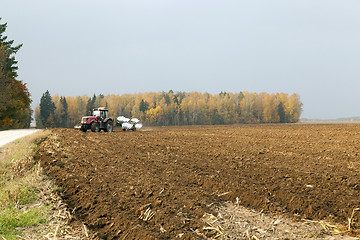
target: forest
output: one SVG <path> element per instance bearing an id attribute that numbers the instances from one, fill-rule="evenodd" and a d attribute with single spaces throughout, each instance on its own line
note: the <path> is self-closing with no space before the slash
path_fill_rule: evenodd
<path id="1" fill-rule="evenodd" d="M 68 97 L 56 95 L 51 96 L 48 90 L 42 97 L 40 103 L 35 110 L 35 116 L 38 127 L 72 127 L 80 121 L 82 116 L 89 115 L 92 108 L 99 107 L 105 107 L 109 109 L 109 113 L 111 117 L 115 118 L 119 116 L 136 117 L 140 119 L 144 124 L 155 126 L 184 125 L 207 125 L 245 123 L 295 123 L 299 121 L 302 110 L 302 104 L 298 94 L 275 93 L 277 94 L 246 92 L 233 93 L 225 92 L 221 92 L 217 94 L 194 92 L 175 92 L 171 90 L 168 92 L 152 92 L 135 94 L 111 95 L 95 94 L 91 97 L 85 96 Z"/>

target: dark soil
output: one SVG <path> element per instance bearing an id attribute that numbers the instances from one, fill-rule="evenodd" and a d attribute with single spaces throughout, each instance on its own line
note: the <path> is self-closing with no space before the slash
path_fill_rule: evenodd
<path id="1" fill-rule="evenodd" d="M 214 207 L 226 201 L 238 202 L 243 206 L 265 212 L 281 214 L 297 219 L 303 218 L 329 221 L 345 225 L 353 210 L 360 207 L 360 124 L 326 124 L 322 125 L 304 124 L 288 125 L 251 125 L 172 127 L 160 127 L 134 132 L 117 131 L 110 133 L 85 133 L 70 129 L 56 129 L 41 145 L 38 152 L 38 157 L 47 174 L 63 189 L 63 198 L 74 211 L 76 217 L 86 224 L 92 233 L 103 239 L 173 239 L 177 237 L 184 239 L 202 239 L 211 235 L 203 229 L 202 216 L 206 213 L 216 214 Z M 359 222 L 360 212 L 354 215 L 353 236 L 360 227 Z"/>

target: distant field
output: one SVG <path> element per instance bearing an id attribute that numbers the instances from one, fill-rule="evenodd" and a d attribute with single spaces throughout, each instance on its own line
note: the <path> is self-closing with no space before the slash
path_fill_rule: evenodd
<path id="1" fill-rule="evenodd" d="M 72 129 L 55 129 L 47 140 L 41 144 L 38 156 L 46 172 L 55 179 L 57 185 L 64 189 L 63 196 L 78 218 L 87 224 L 92 232 L 103 238 L 111 239 L 135 238 L 139 239 L 174 238 L 180 235 L 186 238 L 201 238 L 201 234 L 209 234 L 202 230 L 204 223 L 200 220 L 205 213 L 215 213 L 214 207 L 225 201 L 238 202 L 242 205 L 260 211 L 282 214 L 295 219 L 303 218 L 329 221 L 346 225 L 353 210 L 360 207 L 360 124 L 280 124 L 278 125 L 247 125 L 168 127 L 145 128 L 141 131 L 137 132 L 83 133 Z M 360 227 L 359 223 L 360 213 L 355 211 L 351 223 L 352 234 L 356 234 Z"/>

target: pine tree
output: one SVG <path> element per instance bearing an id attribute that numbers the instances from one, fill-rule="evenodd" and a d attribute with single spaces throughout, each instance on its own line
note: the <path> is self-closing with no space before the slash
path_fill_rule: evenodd
<path id="1" fill-rule="evenodd" d="M 16 72 L 18 69 L 17 65 L 16 67 L 17 62 L 14 56 L 11 55 L 16 54 L 18 50 L 22 47 L 22 44 L 16 46 L 12 46 L 14 42 L 14 40 L 7 40 L 7 36 L 3 35 L 7 28 L 7 23 L 3 23 L 5 24 L 0 24 L 0 45 L 4 46 L 8 55 L 8 56 L 5 63 L 3 67 L 3 70 L 5 74 L 6 75 L 13 78 L 17 77 L 17 73 Z"/>
<path id="2" fill-rule="evenodd" d="M 280 119 L 280 123 L 285 123 L 286 121 L 286 119 L 284 107 L 282 103 L 283 102 L 280 102 L 277 107 L 278 114 Z"/>
<path id="3" fill-rule="evenodd" d="M 144 113 L 145 112 L 148 110 L 149 104 L 147 102 L 142 99 L 139 105 L 139 111 Z"/>
<path id="4" fill-rule="evenodd" d="M 93 97 L 88 100 L 87 106 L 86 109 L 88 110 L 86 110 L 88 115 L 92 114 L 92 111 L 95 106 L 96 96 L 94 93 Z"/>
<path id="5" fill-rule="evenodd" d="M 68 110 L 68 105 L 65 97 L 61 97 L 60 100 L 61 109 L 60 116 L 60 127 L 65 127 L 65 128 L 69 127 Z"/>
<path id="6" fill-rule="evenodd" d="M 48 90 L 42 95 L 40 102 L 40 120 L 43 127 L 51 127 L 55 126 L 54 119 L 54 112 L 56 108 L 54 103 Z"/>

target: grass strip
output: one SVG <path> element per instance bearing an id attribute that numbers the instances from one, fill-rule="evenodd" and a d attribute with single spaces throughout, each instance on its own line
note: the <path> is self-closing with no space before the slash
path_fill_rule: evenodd
<path id="1" fill-rule="evenodd" d="M 39 193 L 45 184 L 46 184 L 35 161 L 34 156 L 39 143 L 48 136 L 49 131 L 40 131 L 35 133 L 14 141 L 0 148 L 0 235 L 7 240 L 17 239 L 25 233 L 30 228 L 36 228 L 41 225 L 45 225 L 49 216 L 50 206 L 39 203 Z"/>

